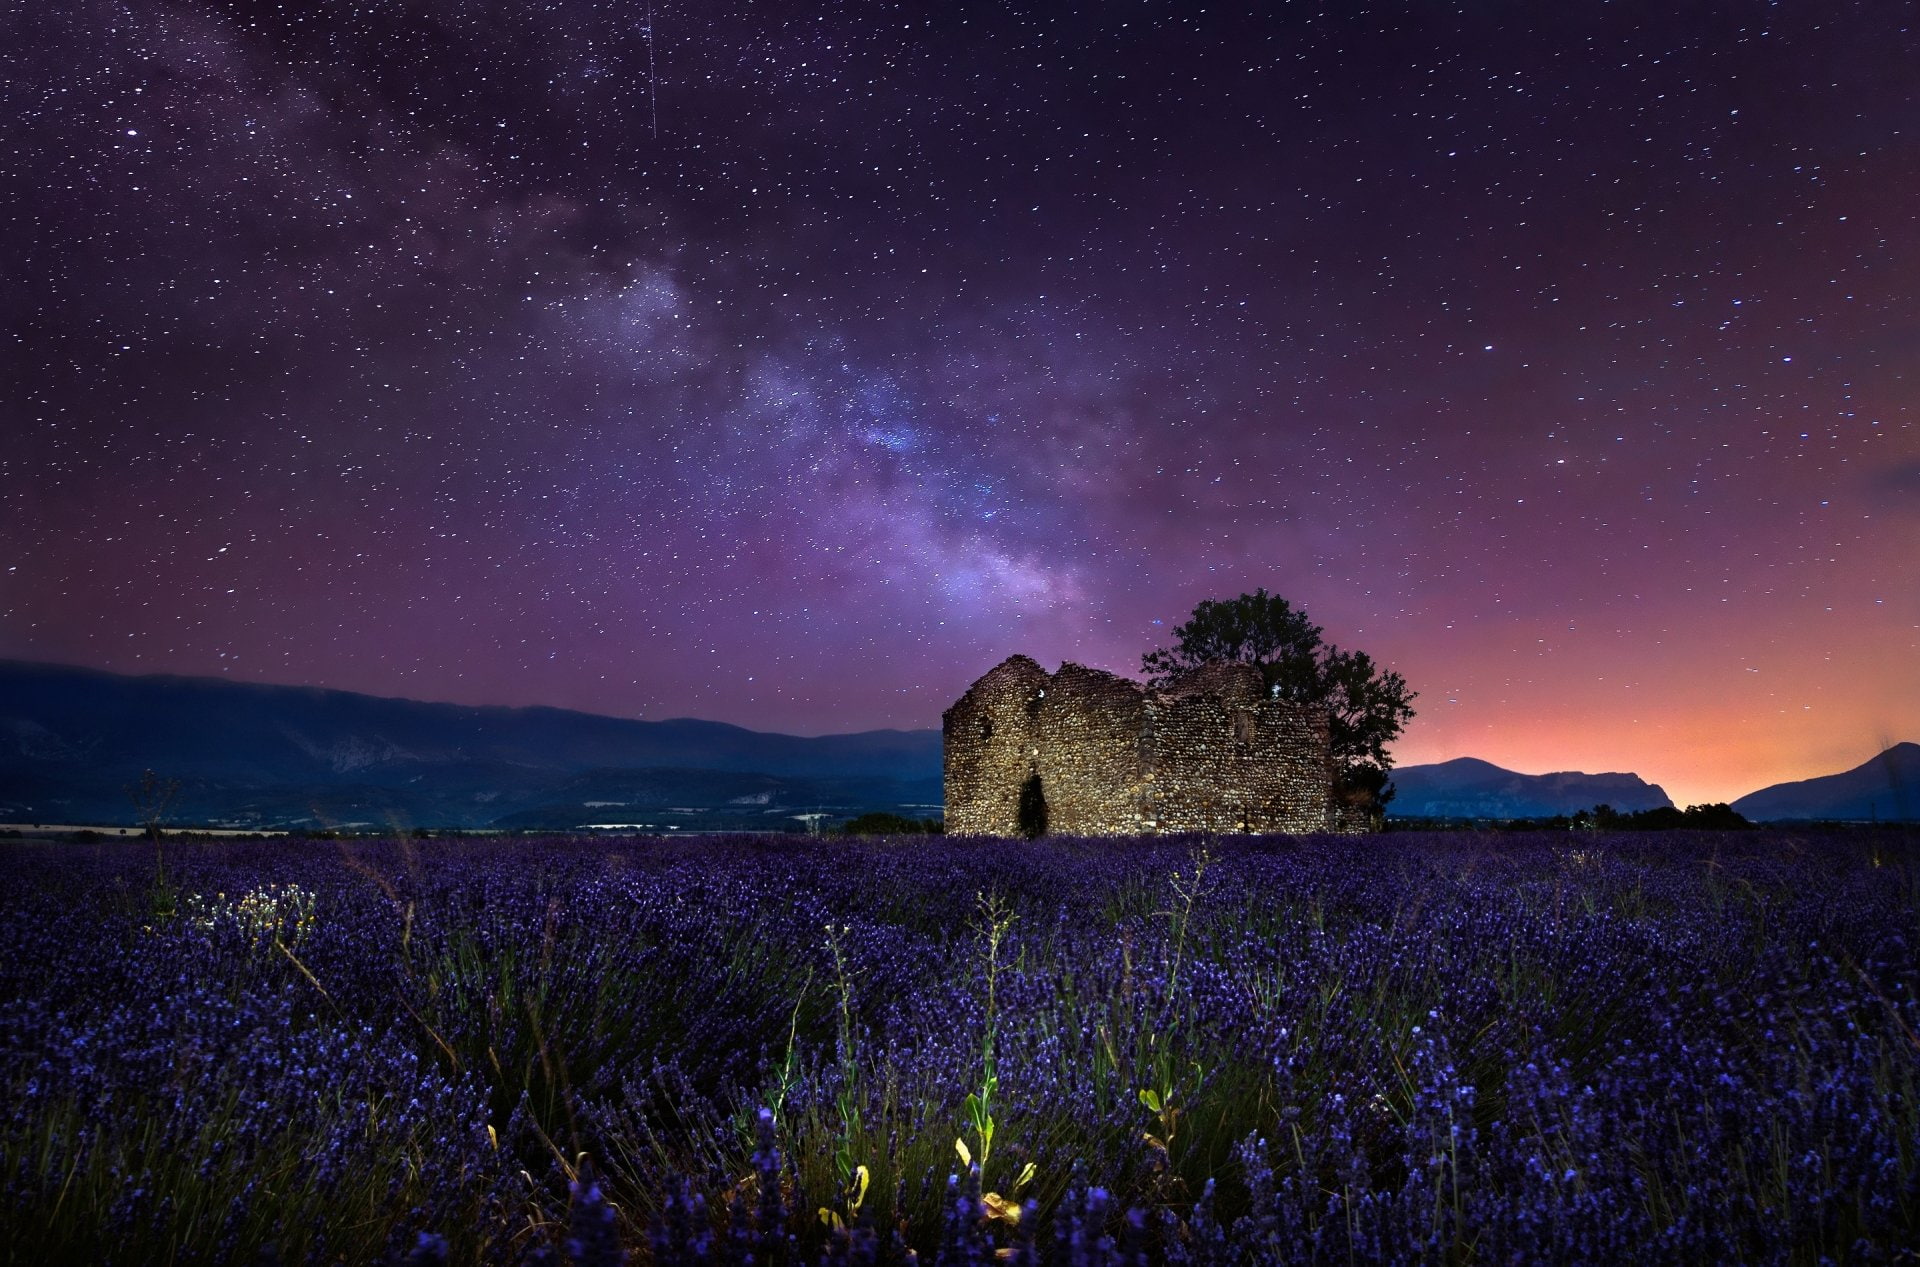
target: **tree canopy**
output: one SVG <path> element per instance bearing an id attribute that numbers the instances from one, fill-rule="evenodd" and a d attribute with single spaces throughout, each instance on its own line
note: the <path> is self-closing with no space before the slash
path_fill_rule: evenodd
<path id="1" fill-rule="evenodd" d="M 1393 763 L 1386 749 L 1413 716 L 1412 702 L 1416 697 L 1400 674 L 1380 669 L 1365 652 L 1346 651 L 1324 640 L 1322 629 L 1285 599 L 1261 589 L 1234 599 L 1201 601 L 1188 620 L 1173 631 L 1174 646 L 1145 653 L 1142 666 L 1151 685 L 1165 685 L 1184 672 L 1217 661 L 1239 661 L 1259 668 L 1268 687 L 1280 698 L 1327 711 L 1338 792 L 1370 794 L 1377 809 L 1393 795 L 1387 778 Z"/>

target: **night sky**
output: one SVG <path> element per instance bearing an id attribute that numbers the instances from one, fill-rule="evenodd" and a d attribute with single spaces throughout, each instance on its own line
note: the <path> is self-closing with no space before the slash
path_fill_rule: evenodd
<path id="1" fill-rule="evenodd" d="M 1421 692 L 1401 764 L 1475 755 L 1519 770 L 1635 770 L 1686 804 L 1850 766 L 1920 728 L 1920 11 L 1909 3 L 1644 3 L 922 5 L 550 2 L 67 2 L 0 16 L 6 351 L 0 421 L 0 656 L 662 718 L 689 715 L 799 733 L 928 726 L 977 675 L 1012 652 L 1130 672 L 1200 600 L 1265 587 L 1301 603 L 1333 642 L 1373 653 Z"/>

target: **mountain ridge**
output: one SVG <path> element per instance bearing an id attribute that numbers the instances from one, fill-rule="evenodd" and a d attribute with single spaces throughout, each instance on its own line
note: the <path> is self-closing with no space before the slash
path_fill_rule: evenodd
<path id="1" fill-rule="evenodd" d="M 1904 822 L 1920 821 L 1920 743 L 1900 742 L 1889 746 L 1856 767 L 1833 774 L 1771 785 L 1733 801 L 1732 808 L 1752 819 L 1777 821 L 1812 820 Z"/>
<path id="2" fill-rule="evenodd" d="M 810 738 L 697 719 L 645 721 L 543 706 L 461 705 L 372 696 L 318 687 L 250 683 L 177 675 L 132 676 L 70 666 L 0 660 L 0 818 L 127 823 L 134 815 L 123 788 L 148 768 L 182 782 L 178 820 L 237 826 L 375 824 L 482 827 L 547 806 L 550 827 L 579 825 L 581 814 L 552 800 L 580 781 L 651 769 L 699 770 L 734 776 L 735 791 L 711 787 L 716 804 L 695 806 L 702 826 L 775 826 L 782 811 L 891 809 L 940 801 L 941 748 L 939 731 L 873 730 Z M 780 792 L 756 813 L 712 813 L 759 788 L 754 779 L 771 777 Z M 581 784 L 582 800 L 620 800 L 614 793 Z"/>
<path id="3" fill-rule="evenodd" d="M 1388 806 L 1389 818 L 1503 819 L 1548 817 L 1606 804 L 1623 813 L 1673 806 L 1665 790 L 1633 773 L 1560 771 L 1533 775 L 1510 770 L 1479 758 L 1461 757 L 1442 762 L 1396 768 L 1392 775 L 1396 795 Z"/>

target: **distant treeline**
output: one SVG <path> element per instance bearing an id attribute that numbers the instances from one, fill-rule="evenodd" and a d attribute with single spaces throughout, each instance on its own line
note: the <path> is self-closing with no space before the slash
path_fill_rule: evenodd
<path id="1" fill-rule="evenodd" d="M 888 812 L 870 812 L 854 818 L 838 829 L 846 835 L 944 834 L 944 823 L 938 818 L 914 819 Z"/>
<path id="2" fill-rule="evenodd" d="M 1562 821 L 1569 829 L 1618 830 L 1737 830 L 1754 829 L 1756 825 L 1725 803 L 1689 805 L 1683 810 L 1668 806 L 1622 814 L 1603 804 L 1561 820 L 1552 820 L 1556 826 Z"/>
<path id="3" fill-rule="evenodd" d="M 1744 830 L 1755 829 L 1759 826 L 1724 803 L 1687 806 L 1684 810 L 1667 806 L 1632 812 L 1620 812 L 1605 804 L 1573 813 L 1531 818 L 1491 819 L 1389 819 L 1389 831 L 1427 831 L 1471 827 L 1505 831 L 1570 830 L 1575 831 Z"/>

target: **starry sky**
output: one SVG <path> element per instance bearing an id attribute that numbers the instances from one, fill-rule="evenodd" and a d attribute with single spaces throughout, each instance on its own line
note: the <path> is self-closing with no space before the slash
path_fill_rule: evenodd
<path id="1" fill-rule="evenodd" d="M 659 718 L 690 715 L 800 733 L 928 726 L 977 675 L 1012 652 L 1130 672 L 1199 601 L 1264 587 L 1302 604 L 1334 643 L 1371 652 L 1421 692 L 1400 764 L 1474 755 L 1519 770 L 1636 770 L 1685 805 L 1851 766 L 1920 730 L 1920 20 L 1910 3 L 1437 3 L 759 4 L 730 0 L 69 1 L 0 16 L 6 352 L 0 411 L 0 656 Z"/>

